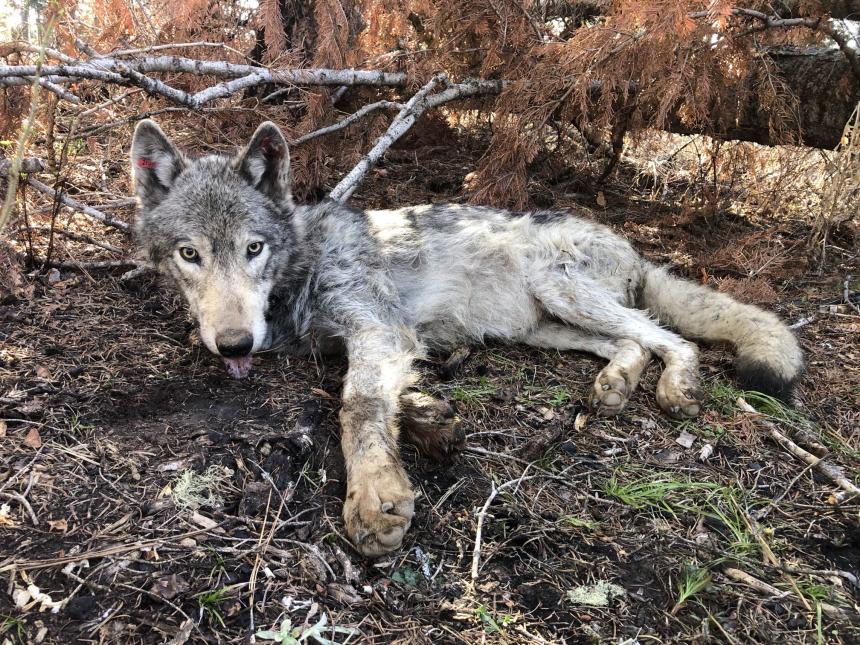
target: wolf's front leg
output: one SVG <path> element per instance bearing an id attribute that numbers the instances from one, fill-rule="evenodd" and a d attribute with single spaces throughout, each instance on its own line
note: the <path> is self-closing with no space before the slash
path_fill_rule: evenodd
<path id="1" fill-rule="evenodd" d="M 400 393 L 410 382 L 410 368 L 417 344 L 412 333 L 404 328 L 378 326 L 363 329 L 347 338 L 349 366 L 343 390 L 343 404 L 340 414 L 342 430 L 342 445 L 347 471 L 347 492 L 343 514 L 348 535 L 363 554 L 369 557 L 376 557 L 398 548 L 411 522 L 414 510 L 414 498 L 409 481 L 401 463 L 397 445 L 398 431 L 396 420 Z"/>

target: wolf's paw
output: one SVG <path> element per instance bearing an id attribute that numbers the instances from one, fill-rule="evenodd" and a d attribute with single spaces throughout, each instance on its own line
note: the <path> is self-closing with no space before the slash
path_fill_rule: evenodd
<path id="1" fill-rule="evenodd" d="M 456 412 L 448 402 L 417 392 L 410 392 L 400 396 L 401 414 L 400 421 L 404 439 L 417 447 L 423 455 L 443 463 L 449 463 L 465 446 L 465 433 Z"/>
<path id="2" fill-rule="evenodd" d="M 350 478 L 343 514 L 348 535 L 360 552 L 367 557 L 378 557 L 399 548 L 403 538 L 410 525 L 414 512 L 414 497 L 407 477 L 402 467 L 397 463 L 376 464 L 369 468 L 355 467 Z"/>
<path id="3" fill-rule="evenodd" d="M 658 403 L 663 410 L 671 416 L 679 419 L 692 418 L 699 414 L 701 395 L 698 375 L 696 371 L 690 368 L 670 366 L 665 368 L 658 382 L 656 394 Z"/>
<path id="4" fill-rule="evenodd" d="M 618 414 L 625 406 L 635 386 L 628 382 L 628 374 L 617 366 L 609 364 L 598 374 L 593 387 L 592 406 L 600 415 L 611 416 Z"/>

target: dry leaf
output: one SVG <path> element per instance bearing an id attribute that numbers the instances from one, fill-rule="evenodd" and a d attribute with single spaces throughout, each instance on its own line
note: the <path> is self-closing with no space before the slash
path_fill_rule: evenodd
<path id="1" fill-rule="evenodd" d="M 0 420 L 0 438 L 4 438 L 6 436 L 7 430 L 7 425 L 6 421 L 2 420 Z"/>
<path id="2" fill-rule="evenodd" d="M 596 197 L 596 202 L 598 206 L 602 207 L 606 207 L 607 203 L 604 193 L 601 191 L 599 191 Z"/>
<path id="3" fill-rule="evenodd" d="M 24 439 L 23 443 L 28 447 L 35 449 L 39 449 L 42 445 L 42 441 L 38 430 L 36 427 L 32 427 L 27 433 Z"/>
<path id="4" fill-rule="evenodd" d="M 186 592 L 190 587 L 187 581 L 180 574 L 171 574 L 157 579 L 151 588 L 152 592 L 165 599 L 170 600 L 178 595 Z"/>
<path id="5" fill-rule="evenodd" d="M 588 414 L 580 412 L 577 415 L 574 422 L 574 430 L 578 431 L 582 430 L 586 424 L 588 420 Z"/>
<path id="6" fill-rule="evenodd" d="M 63 532 L 67 531 L 68 527 L 67 520 L 63 519 L 57 520 L 47 520 L 50 530 L 54 530 L 58 531 Z"/>
<path id="7" fill-rule="evenodd" d="M 47 368 L 41 365 L 40 365 L 35 368 L 35 373 L 37 377 L 47 380 L 51 380 L 53 377 L 51 371 Z"/>
<path id="8" fill-rule="evenodd" d="M 0 504 L 0 527 L 13 528 L 17 526 L 16 522 L 14 520 L 11 515 L 11 508 L 9 504 L 5 503 Z"/>

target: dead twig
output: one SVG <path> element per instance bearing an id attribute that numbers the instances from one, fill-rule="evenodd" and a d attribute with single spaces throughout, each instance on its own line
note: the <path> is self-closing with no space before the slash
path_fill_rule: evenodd
<path id="1" fill-rule="evenodd" d="M 90 550 L 60 557 L 43 560 L 17 560 L 13 558 L 8 558 L 0 562 L 0 574 L 8 571 L 21 569 L 32 570 L 49 568 L 85 560 L 114 556 L 138 550 L 159 546 L 172 541 L 179 541 L 186 538 L 209 532 L 211 528 L 202 528 L 175 535 L 146 540 L 140 540 L 130 543 L 114 545 Z"/>
<path id="2" fill-rule="evenodd" d="M 767 420 L 741 397 L 737 398 L 737 404 L 741 410 L 756 415 L 760 424 L 767 430 L 770 437 L 790 453 L 807 464 L 815 468 L 832 482 L 841 488 L 852 497 L 860 495 L 860 489 L 851 482 L 844 474 L 840 468 L 810 453 L 799 446 L 777 429 L 774 423 Z M 846 498 L 838 499 L 841 503 Z"/>
<path id="3" fill-rule="evenodd" d="M 89 236 L 77 233 L 64 229 L 54 228 L 53 233 L 70 239 L 104 249 L 114 253 L 122 254 L 123 250 L 111 244 L 105 242 L 101 242 Z M 21 227 L 16 231 L 20 234 L 25 234 L 31 232 L 51 232 L 50 227 L 38 226 Z"/>
<path id="4" fill-rule="evenodd" d="M 541 476 L 539 475 L 525 476 L 531 465 L 530 463 L 523 471 L 519 478 L 507 482 L 497 487 L 493 481 L 491 492 L 477 516 L 477 525 L 472 557 L 471 578 L 473 584 L 478 580 L 481 548 L 482 531 L 488 509 L 498 494 L 503 491 L 511 487 L 518 486 L 523 482 Z"/>
<path id="5" fill-rule="evenodd" d="M 333 200 L 343 202 L 347 200 L 370 169 L 376 165 L 383 155 L 401 136 L 406 133 L 425 111 L 457 99 L 481 95 L 498 94 L 504 84 L 500 81 L 472 81 L 454 85 L 450 85 L 445 74 L 438 74 L 422 87 L 403 107 L 393 120 L 386 131 L 377 141 L 373 147 L 346 176 L 335 187 L 328 196 Z M 440 82 L 448 88 L 432 96 L 430 94 Z"/>
<path id="6" fill-rule="evenodd" d="M 32 177 L 28 177 L 27 183 L 37 190 L 55 199 L 59 199 L 61 203 L 90 217 L 106 225 L 128 232 L 130 227 L 126 222 L 122 221 L 95 209 L 78 202 L 64 194 L 58 195 L 57 191 L 38 180 Z"/>
<path id="7" fill-rule="evenodd" d="M 81 99 L 74 94 L 48 79 L 27 76 L 25 77 L 17 77 L 0 79 L 0 86 L 24 86 L 36 83 L 42 88 L 53 93 L 67 101 L 75 105 L 81 105 Z"/>
<path id="8" fill-rule="evenodd" d="M 0 492 L 0 494 L 8 499 L 11 499 L 17 502 L 26 509 L 34 526 L 38 526 L 39 522 L 37 517 L 32 507 L 25 497 L 16 493 L 10 492 Z"/>
<path id="9" fill-rule="evenodd" d="M 34 255 L 31 259 L 36 263 L 48 267 L 72 271 L 96 271 L 122 269 L 130 269 L 135 270 L 143 266 L 149 267 L 147 265 L 143 265 L 140 261 L 132 259 L 97 261 L 88 262 L 68 261 L 57 261 Z"/>
<path id="10" fill-rule="evenodd" d="M 324 127 L 301 136 L 292 142 L 295 145 L 299 145 L 315 138 L 335 132 L 350 126 L 368 114 L 383 109 L 396 109 L 403 110 L 404 104 L 398 102 L 388 101 L 380 101 L 366 105 L 351 115 L 332 125 Z"/>

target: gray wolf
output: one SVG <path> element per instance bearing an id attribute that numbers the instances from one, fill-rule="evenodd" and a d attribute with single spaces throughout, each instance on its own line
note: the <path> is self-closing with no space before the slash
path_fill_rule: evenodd
<path id="1" fill-rule="evenodd" d="M 411 364 L 426 351 L 497 339 L 553 349 L 589 352 L 609 361 L 597 376 L 589 399 L 600 413 L 620 413 L 653 353 L 665 364 L 655 392 L 659 406 L 673 417 L 688 418 L 700 413 L 697 347 L 683 336 L 735 345 L 737 374 L 745 386 L 786 398 L 802 367 L 802 355 L 794 335 L 774 314 L 674 276 L 640 257 L 629 243 L 606 227 L 563 212 L 514 213 L 470 205 L 432 205 L 364 212 L 333 201 L 298 206 L 291 196 L 288 144 L 275 124 L 265 122 L 236 156 L 185 157 L 151 120 L 137 124 L 131 150 L 135 189 L 142 208 L 135 226 L 139 243 L 153 265 L 179 287 L 198 323 L 202 341 L 235 378 L 250 373 L 254 352 L 288 343 L 296 352 L 344 350 L 349 360 L 339 416 L 347 471 L 347 492 L 343 513 L 348 534 L 363 554 L 374 557 L 399 547 L 413 515 L 414 496 L 398 455 L 397 415 L 402 395 L 413 380 Z"/>

